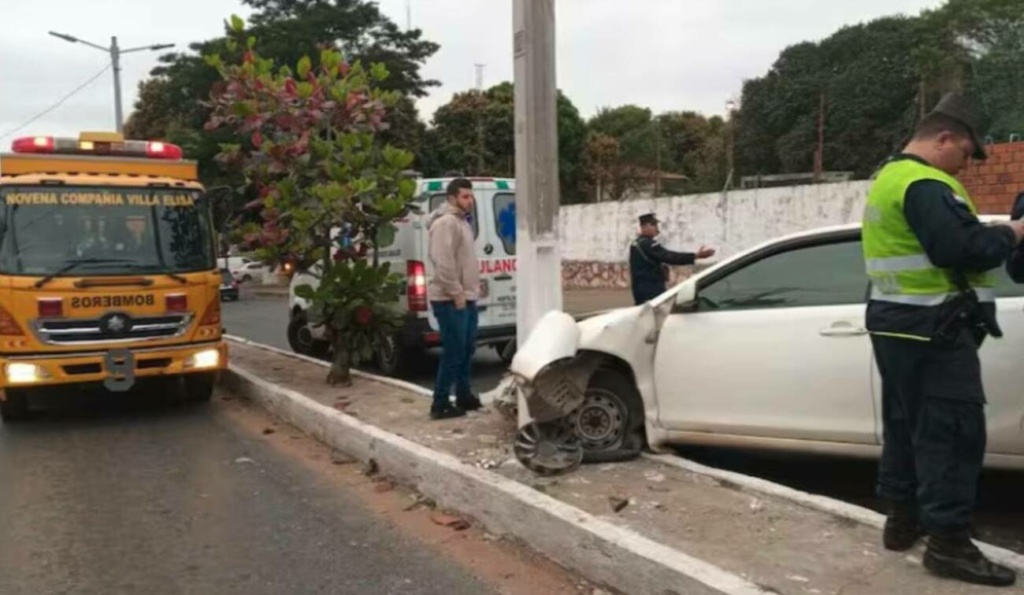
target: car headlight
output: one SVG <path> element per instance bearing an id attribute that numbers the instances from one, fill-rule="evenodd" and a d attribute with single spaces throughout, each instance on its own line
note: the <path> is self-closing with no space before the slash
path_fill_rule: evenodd
<path id="1" fill-rule="evenodd" d="M 49 376 L 45 369 L 35 364 L 18 362 L 12 362 L 5 365 L 5 374 L 7 379 L 10 384 L 32 384 L 48 378 Z"/>
<path id="2" fill-rule="evenodd" d="M 184 365 L 187 368 L 203 369 L 210 368 L 216 368 L 220 362 L 220 352 L 216 348 L 195 353 L 186 359 Z"/>

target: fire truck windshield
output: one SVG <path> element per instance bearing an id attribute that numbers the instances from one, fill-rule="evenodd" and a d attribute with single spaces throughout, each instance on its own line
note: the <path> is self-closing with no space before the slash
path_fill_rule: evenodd
<path id="1" fill-rule="evenodd" d="M 10 186 L 0 188 L 0 274 L 35 276 L 149 274 L 198 272 L 215 268 L 213 231 L 209 213 L 200 200 L 198 191 L 189 189 L 45 186 Z"/>

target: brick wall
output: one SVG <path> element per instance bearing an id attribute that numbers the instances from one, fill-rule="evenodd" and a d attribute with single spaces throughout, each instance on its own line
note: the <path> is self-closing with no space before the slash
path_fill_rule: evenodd
<path id="1" fill-rule="evenodd" d="M 1024 142 L 994 144 L 987 147 L 989 157 L 986 161 L 972 167 L 960 177 L 970 193 L 980 212 L 987 214 L 1007 215 L 1017 195 L 1024 191 Z"/>

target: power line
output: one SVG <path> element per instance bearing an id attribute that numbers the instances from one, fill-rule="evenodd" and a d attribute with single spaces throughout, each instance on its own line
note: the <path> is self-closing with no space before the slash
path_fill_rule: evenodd
<path id="1" fill-rule="evenodd" d="M 0 141 L 18 132 L 59 107 L 69 99 L 81 91 L 94 82 L 108 70 L 112 67 L 109 63 L 101 70 L 79 86 L 55 103 L 16 128 L 9 131 L 0 136 Z"/>

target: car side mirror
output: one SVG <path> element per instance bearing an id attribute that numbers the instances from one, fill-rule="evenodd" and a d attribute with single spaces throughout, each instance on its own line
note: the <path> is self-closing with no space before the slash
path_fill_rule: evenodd
<path id="1" fill-rule="evenodd" d="M 699 304 L 696 282 L 690 281 L 682 284 L 675 296 L 674 304 L 672 309 L 673 313 L 682 313 L 693 312 L 697 310 Z"/>

